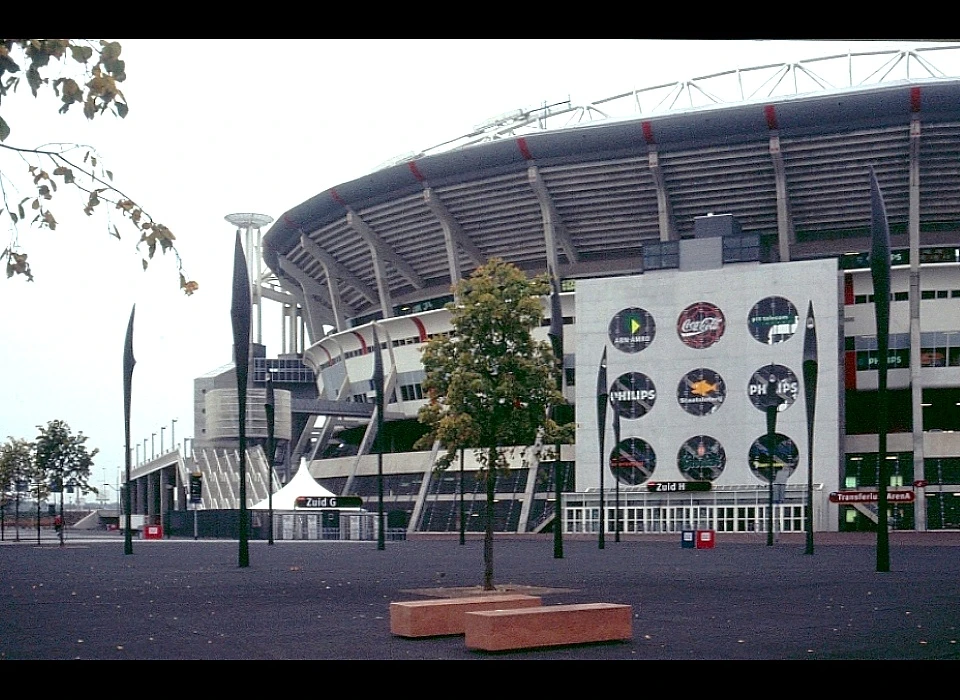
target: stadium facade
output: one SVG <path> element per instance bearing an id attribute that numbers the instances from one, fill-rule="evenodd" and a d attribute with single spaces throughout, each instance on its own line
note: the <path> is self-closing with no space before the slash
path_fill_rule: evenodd
<path id="1" fill-rule="evenodd" d="M 890 359 L 890 521 L 896 529 L 960 529 L 960 81 L 933 68 L 931 48 L 913 52 L 837 57 L 851 77 L 842 89 L 823 86 L 816 61 L 765 67 L 793 80 L 813 76 L 815 89 L 745 93 L 743 85 L 762 71 L 736 71 L 666 87 L 668 92 L 708 95 L 710 104 L 679 107 L 668 101 L 647 113 L 612 116 L 614 103 L 640 106 L 654 92 L 635 91 L 579 109 L 566 102 L 501 116 L 461 139 L 322 192 L 279 217 L 262 238 L 261 292 L 284 303 L 291 330 L 280 358 L 259 357 L 255 385 L 284 365 L 290 395 L 280 480 L 303 458 L 316 481 L 337 494 L 377 498 L 377 460 L 373 453 L 373 328 L 383 342 L 386 376 L 384 490 L 389 526 L 414 531 L 457 531 L 463 513 L 470 531 L 482 529 L 483 495 L 469 450 L 448 472 L 434 470 L 438 451 L 415 451 L 424 374 L 419 354 L 426 341 L 450 332 L 451 286 L 494 256 L 510 261 L 532 275 L 556 269 L 563 291 L 565 392 L 577 416 L 577 445 L 564 446 L 559 464 L 540 446 L 520 446 L 510 475 L 497 479 L 496 530 L 523 533 L 552 527 L 554 478 L 562 479 L 565 532 L 596 532 L 603 501 L 607 531 L 658 532 L 705 528 L 721 531 L 765 531 L 771 473 L 777 488 L 773 514 L 779 531 L 803 530 L 808 487 L 812 489 L 815 530 L 869 530 L 877 525 L 877 341 L 869 264 L 870 168 L 876 172 L 889 216 L 893 254 Z M 816 319 L 819 370 L 813 455 L 809 455 L 801 375 L 806 315 L 812 309 Z M 774 376 L 781 402 L 774 443 L 763 441 L 767 426 L 758 386 Z M 597 411 L 598 368 L 606 356 L 612 421 L 604 421 L 602 456 Z M 737 98 L 721 103 L 706 89 L 724 80 L 740 84 Z M 660 491 L 653 484 L 681 484 L 708 481 L 710 490 Z M 198 417 L 194 458 L 206 448 L 207 417 Z M 852 74 L 871 59 L 888 66 L 857 80 Z M 536 333 L 545 340 L 551 305 L 544 299 L 545 322 Z M 556 119 L 608 117 L 557 127 Z M 206 400 L 198 383 L 198 408 Z"/>

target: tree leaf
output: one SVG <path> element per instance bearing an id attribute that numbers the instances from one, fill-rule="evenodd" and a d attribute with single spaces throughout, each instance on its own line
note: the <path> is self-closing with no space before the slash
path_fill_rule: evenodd
<path id="1" fill-rule="evenodd" d="M 91 47 L 85 46 L 79 46 L 71 44 L 70 48 L 73 59 L 78 62 L 82 63 L 86 63 L 92 56 L 93 51 Z"/>

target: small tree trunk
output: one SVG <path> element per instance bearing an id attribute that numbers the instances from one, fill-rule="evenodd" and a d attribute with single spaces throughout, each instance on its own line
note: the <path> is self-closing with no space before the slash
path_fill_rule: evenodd
<path id="1" fill-rule="evenodd" d="M 484 546 L 484 573 L 483 590 L 488 591 L 496 590 L 493 583 L 493 564 L 494 506 L 496 467 L 498 452 L 496 447 L 490 448 L 486 480 L 486 516 Z"/>

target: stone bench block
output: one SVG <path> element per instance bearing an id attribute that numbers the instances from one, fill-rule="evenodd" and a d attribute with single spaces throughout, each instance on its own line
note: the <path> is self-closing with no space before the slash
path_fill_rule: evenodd
<path id="1" fill-rule="evenodd" d="M 419 637 L 464 634 L 464 615 L 469 612 L 533 607 L 542 605 L 540 597 L 518 594 L 497 594 L 466 597 L 394 602 L 390 603 L 390 619 L 391 633 L 398 636 L 415 638 Z"/>
<path id="2" fill-rule="evenodd" d="M 589 604 L 554 605 L 513 610 L 493 610 L 468 612 L 465 616 L 465 644 L 471 650 L 498 651 L 632 639 L 632 606 L 607 603 L 588 603 Z"/>

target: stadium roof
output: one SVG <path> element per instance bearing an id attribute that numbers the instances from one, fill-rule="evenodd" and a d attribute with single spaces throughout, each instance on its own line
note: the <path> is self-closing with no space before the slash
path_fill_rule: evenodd
<path id="1" fill-rule="evenodd" d="M 692 237 L 694 218 L 710 213 L 735 215 L 745 232 L 776 235 L 785 218 L 790 222 L 791 255 L 802 257 L 807 244 L 810 254 L 859 249 L 857 240 L 869 222 L 868 167 L 876 168 L 894 233 L 906 226 L 909 208 L 911 148 L 919 165 L 919 214 L 927 244 L 956 239 L 956 222 L 960 221 L 960 80 L 929 69 L 927 77 L 907 77 L 854 84 L 840 89 L 818 80 L 819 91 L 802 94 L 757 94 L 741 101 L 710 100 L 707 106 L 670 103 L 667 111 L 613 118 L 542 131 L 530 113 L 503 117 L 463 138 L 451 151 L 437 148 L 321 193 L 283 214 L 264 237 L 264 259 L 288 289 L 301 290 L 324 308 L 325 322 L 331 322 L 326 276 L 337 281 L 345 317 L 374 313 L 382 307 L 380 281 L 384 280 L 393 305 L 448 294 L 451 281 L 446 239 L 455 241 L 460 269 L 466 274 L 492 256 L 502 257 L 532 271 L 545 271 L 548 260 L 544 220 L 552 220 L 562 277 L 638 270 L 643 244 Z M 696 81 L 684 81 L 688 94 Z"/>

